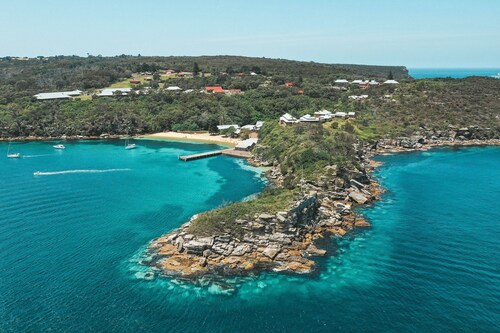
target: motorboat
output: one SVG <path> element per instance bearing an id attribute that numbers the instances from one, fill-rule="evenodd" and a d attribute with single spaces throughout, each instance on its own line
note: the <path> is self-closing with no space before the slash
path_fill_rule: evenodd
<path id="1" fill-rule="evenodd" d="M 65 146 L 61 144 L 57 144 L 59 145 L 54 145 L 53 148 L 58 149 L 65 149 Z"/>
<path id="2" fill-rule="evenodd" d="M 136 145 L 134 144 L 127 144 L 125 147 L 125 149 L 129 150 L 130 149 L 135 149 L 136 147 Z"/>
<path id="3" fill-rule="evenodd" d="M 37 171 L 33 173 L 35 175 L 33 176 L 37 176 L 41 175 L 41 172 L 40 171 Z"/>

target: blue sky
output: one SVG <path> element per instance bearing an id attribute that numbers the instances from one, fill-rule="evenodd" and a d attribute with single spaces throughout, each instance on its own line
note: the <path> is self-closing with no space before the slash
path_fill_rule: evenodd
<path id="1" fill-rule="evenodd" d="M 350 63 L 392 65 L 405 65 L 409 67 L 500 67 L 500 0 L 255 0 L 251 1 L 203 0 L 85 0 L 32 0 L 16 1 L 0 0 L 0 56 L 12 55 L 19 56 L 89 54 L 98 55 L 136 54 L 147 55 L 215 55 L 224 54 L 279 58 L 332 63 Z"/>

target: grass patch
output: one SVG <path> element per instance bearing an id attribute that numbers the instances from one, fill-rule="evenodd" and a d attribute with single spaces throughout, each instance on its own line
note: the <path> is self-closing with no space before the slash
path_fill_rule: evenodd
<path id="1" fill-rule="evenodd" d="M 229 205 L 206 212 L 200 214 L 193 222 L 189 228 L 189 232 L 195 235 L 201 236 L 205 236 L 223 233 L 229 233 L 236 236 L 242 236 L 243 232 L 241 226 L 234 221 L 240 219 L 252 219 L 255 214 L 266 213 L 273 214 L 287 209 L 297 197 L 297 190 L 277 189 L 267 189 L 251 201 L 233 203 Z"/>
<path id="2" fill-rule="evenodd" d="M 131 88 L 132 86 L 130 82 L 131 79 L 128 79 L 118 82 L 115 83 L 110 86 L 112 88 Z"/>

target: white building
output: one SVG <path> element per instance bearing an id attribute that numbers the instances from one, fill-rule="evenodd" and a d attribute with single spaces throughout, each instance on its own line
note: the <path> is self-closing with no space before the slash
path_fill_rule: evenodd
<path id="1" fill-rule="evenodd" d="M 379 85 L 379 82 L 375 81 L 376 80 L 372 80 L 367 84 L 374 86 Z"/>
<path id="2" fill-rule="evenodd" d="M 361 100 L 365 99 L 369 97 L 368 95 L 362 95 L 358 96 L 354 95 L 352 95 L 348 97 L 349 99 L 356 100 Z"/>
<path id="3" fill-rule="evenodd" d="M 282 116 L 281 116 L 279 120 L 280 124 L 293 124 L 298 122 L 298 120 L 290 114 L 287 113 Z"/>
<path id="4" fill-rule="evenodd" d="M 348 80 L 344 79 L 337 79 L 336 81 L 335 79 L 335 84 L 348 84 L 349 82 Z"/>
<path id="5" fill-rule="evenodd" d="M 387 80 L 383 83 L 386 84 L 399 84 L 399 82 L 395 80 Z"/>
<path id="6" fill-rule="evenodd" d="M 169 87 L 165 89 L 168 91 L 181 91 L 182 89 L 180 87 L 176 86 L 169 86 Z"/>
<path id="7" fill-rule="evenodd" d="M 239 125 L 233 124 L 229 124 L 231 125 L 218 125 L 217 127 L 219 131 L 221 131 L 229 129 L 232 127 L 236 130 L 239 130 L 240 129 Z"/>
<path id="8" fill-rule="evenodd" d="M 342 117 L 346 117 L 347 115 L 347 113 L 345 112 L 336 112 L 334 116 L 337 117 L 341 118 Z"/>
<path id="9" fill-rule="evenodd" d="M 249 138 L 238 143 L 235 147 L 236 150 L 243 150 L 247 151 L 251 149 L 258 141 L 258 139 L 256 138 Z"/>
<path id="10" fill-rule="evenodd" d="M 320 120 L 321 119 L 312 116 L 308 114 L 305 115 L 299 118 L 300 122 L 319 122 Z"/>
<path id="11" fill-rule="evenodd" d="M 322 121 L 327 121 L 331 119 L 332 119 L 333 115 L 330 111 L 324 109 L 319 111 L 318 111 L 314 113 L 314 116 Z"/>
<path id="12" fill-rule="evenodd" d="M 33 96 L 34 97 L 38 100 L 42 100 L 61 99 L 68 99 L 74 96 L 79 96 L 83 92 L 79 90 L 75 90 L 73 91 L 58 92 L 40 93 Z"/>
<path id="13" fill-rule="evenodd" d="M 127 95 L 133 90 L 130 88 L 106 88 L 102 90 L 100 94 L 99 94 L 96 96 L 103 97 L 112 97 L 118 95 L 116 94 L 123 95 Z"/>

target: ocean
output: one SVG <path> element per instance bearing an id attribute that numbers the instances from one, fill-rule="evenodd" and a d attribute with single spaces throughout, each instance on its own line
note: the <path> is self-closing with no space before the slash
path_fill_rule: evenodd
<path id="1" fill-rule="evenodd" d="M 409 75 L 416 79 L 435 78 L 465 78 L 470 76 L 474 76 L 495 77 L 500 78 L 500 68 L 409 68 Z"/>
<path id="2" fill-rule="evenodd" d="M 49 142 L 14 144 L 11 149 L 29 156 L 20 160 L 0 159 L 0 251 L 0 332 L 400 332 L 500 332 L 500 241 L 500 211 L 497 206 L 500 192 L 500 148 L 435 149 L 431 151 L 378 157 L 384 164 L 374 174 L 387 190 L 380 201 L 362 211 L 374 225 L 372 229 L 354 233 L 343 239 L 325 239 L 324 244 L 333 256 L 319 259 L 320 272 L 312 276 L 279 275 L 271 273 L 196 286 L 171 279 L 144 280 L 148 268 L 138 264 L 147 242 L 178 226 L 194 213 L 247 197 L 263 189 L 265 184 L 258 170 L 237 159 L 218 157 L 190 162 L 179 162 L 176 156 L 218 148 L 212 145 L 139 140 L 137 150 L 125 151 L 122 141 L 65 143 L 66 151 L 55 152 Z M 88 170 L 84 172 L 54 173 L 68 170 Z M 40 176 L 33 176 L 34 171 L 46 172 Z M 8 149 L 6 144 L 0 144 L 0 151 Z"/>

